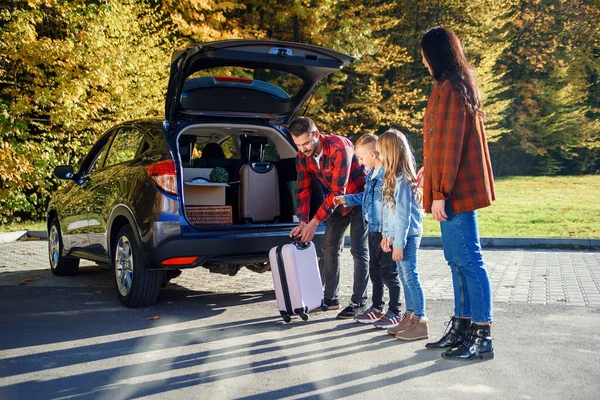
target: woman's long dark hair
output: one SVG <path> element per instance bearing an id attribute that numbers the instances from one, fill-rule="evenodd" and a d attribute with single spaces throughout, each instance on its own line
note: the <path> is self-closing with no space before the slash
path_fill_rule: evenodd
<path id="1" fill-rule="evenodd" d="M 476 84 L 473 68 L 468 62 L 464 54 L 460 40 L 454 33 L 442 27 L 435 27 L 428 30 L 423 36 L 421 40 L 421 48 L 426 59 L 432 71 L 433 78 L 438 82 L 446 80 L 450 80 L 456 90 L 460 92 L 465 100 L 468 109 L 471 114 L 483 116 L 481 94 Z"/>

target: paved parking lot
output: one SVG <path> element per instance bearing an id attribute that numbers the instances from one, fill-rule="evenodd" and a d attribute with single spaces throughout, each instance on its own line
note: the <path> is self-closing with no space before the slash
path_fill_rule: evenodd
<path id="1" fill-rule="evenodd" d="M 260 275 L 244 269 L 235 277 L 212 275 L 202 268 L 186 271 L 162 292 L 155 306 L 131 310 L 118 303 L 110 270 L 85 261 L 78 275 L 71 277 L 53 277 L 46 262 L 46 242 L 19 242 L 0 245 L 0 399 L 111 399 L 151 398 L 162 399 L 320 399 L 361 398 L 378 400 L 390 398 L 433 399 L 596 399 L 599 389 L 598 350 L 600 251 L 485 250 L 495 293 L 493 333 L 496 358 L 488 362 L 461 363 L 442 360 L 438 351 L 425 350 L 424 341 L 402 342 L 380 330 L 348 320 L 336 320 L 336 312 L 312 312 L 308 323 L 296 319 L 284 325 L 276 310 L 270 273 Z M 440 249 L 422 249 L 420 263 L 426 295 L 431 337 L 440 337 L 452 308 L 450 275 Z M 342 262 L 342 300 L 349 299 L 351 283 L 351 257 L 346 249 Z"/>
<path id="2" fill-rule="evenodd" d="M 577 306 L 600 306 L 600 251 L 531 250 L 519 249 L 484 249 L 484 254 L 491 278 L 496 302 L 524 302 L 532 304 L 563 304 Z M 82 262 L 79 275 L 71 277 L 54 277 L 50 272 L 47 259 L 47 241 L 26 241 L 0 244 L 0 286 L 26 285 L 34 287 L 82 287 L 113 288 L 112 277 L 109 271 L 90 262 Z M 172 289 L 182 288 L 218 293 L 235 293 L 272 290 L 273 286 L 270 273 L 259 274 L 243 269 L 234 277 L 210 273 L 202 267 L 190 270 L 185 270 L 181 276 L 173 281 Z M 442 250 L 435 248 L 422 248 L 419 254 L 419 266 L 427 299 L 436 300 L 452 299 L 452 288 L 449 268 L 444 261 Z M 342 255 L 341 288 L 340 292 L 343 299 L 348 298 L 351 292 L 352 282 L 351 254 L 346 248 Z"/>

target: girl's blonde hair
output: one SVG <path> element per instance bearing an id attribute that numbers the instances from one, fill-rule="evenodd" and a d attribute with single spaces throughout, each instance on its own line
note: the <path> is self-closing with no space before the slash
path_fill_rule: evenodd
<path id="1" fill-rule="evenodd" d="M 416 164 L 415 159 L 409 144 L 405 136 L 399 130 L 391 128 L 382 134 L 378 139 L 376 143 L 376 148 L 380 155 L 385 172 L 383 181 L 384 185 L 384 200 L 394 207 L 395 206 L 394 193 L 396 186 L 397 178 L 401 176 L 410 184 L 412 191 L 418 199 L 420 197 L 417 189 L 416 178 Z"/>

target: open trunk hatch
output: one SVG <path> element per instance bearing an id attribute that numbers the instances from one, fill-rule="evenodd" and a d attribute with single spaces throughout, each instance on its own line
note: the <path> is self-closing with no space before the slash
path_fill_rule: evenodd
<path id="1" fill-rule="evenodd" d="M 320 80 L 355 60 L 351 56 L 316 46 L 289 42 L 261 40 L 231 40 L 192 46 L 174 54 L 167 93 L 165 116 L 169 123 L 195 116 L 219 116 L 268 119 L 283 124 L 289 122 L 310 96 Z"/>

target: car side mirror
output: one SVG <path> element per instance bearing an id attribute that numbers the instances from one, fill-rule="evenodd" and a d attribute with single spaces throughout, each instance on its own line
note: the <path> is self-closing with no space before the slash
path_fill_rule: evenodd
<path id="1" fill-rule="evenodd" d="M 71 166 L 66 165 L 62 165 L 60 166 L 56 166 L 54 170 L 53 175 L 58 179 L 64 179 L 71 180 L 74 178 L 73 167 Z"/>

